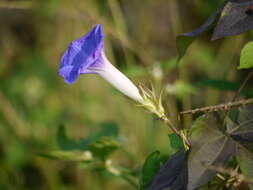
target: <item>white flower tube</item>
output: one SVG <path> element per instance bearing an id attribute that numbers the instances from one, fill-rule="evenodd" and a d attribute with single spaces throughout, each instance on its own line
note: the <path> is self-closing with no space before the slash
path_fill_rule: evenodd
<path id="1" fill-rule="evenodd" d="M 97 75 L 98 74 L 107 81 L 113 86 L 125 95 L 134 100 L 140 103 L 143 103 L 143 99 L 140 94 L 138 88 L 122 73 L 110 63 L 104 54 L 103 55 L 103 59 L 104 65 L 103 69 L 100 69 L 96 70 Z"/>

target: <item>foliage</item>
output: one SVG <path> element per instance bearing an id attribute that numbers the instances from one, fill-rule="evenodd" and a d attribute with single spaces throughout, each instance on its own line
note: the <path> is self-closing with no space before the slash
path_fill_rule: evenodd
<path id="1" fill-rule="evenodd" d="M 253 16 L 253 0 L 207 0 L 203 1 L 173 0 L 142 1 L 92 0 L 81 1 L 77 0 L 12 1 L 2 0 L 0 4 L 0 159 L 0 189 L 18 189 L 23 190 L 42 189 L 62 189 L 66 190 L 83 189 L 97 189 L 184 190 L 253 190 L 253 107 L 242 103 L 231 110 L 229 106 L 235 100 L 253 98 L 252 77 L 253 56 L 252 40 Z M 143 87 L 142 93 L 152 100 L 152 111 L 156 116 L 144 111 L 143 106 L 135 105 L 98 77 L 87 75 L 71 86 L 66 85 L 57 74 L 61 57 L 71 41 L 80 37 L 96 24 L 102 24 L 106 35 L 105 52 L 116 67 L 133 80 L 134 84 L 141 83 Z M 213 113 L 183 115 L 179 113 L 189 109 L 221 104 L 227 105 L 223 110 Z M 183 137 L 187 138 L 192 146 L 187 146 Z M 175 131 L 165 129 L 166 125 L 171 128 L 171 123 Z M 196 30 L 189 31 L 198 25 Z M 147 86 L 152 86 L 151 92 Z M 163 95 L 157 98 L 155 94 Z M 211 111 L 215 111 L 215 105 Z"/>
<path id="2" fill-rule="evenodd" d="M 153 176 L 157 173 L 160 168 L 161 162 L 161 157 L 160 152 L 156 151 L 152 153 L 146 158 L 145 163 L 144 162 L 140 176 L 140 189 L 143 189 L 148 186 Z"/>
<path id="3" fill-rule="evenodd" d="M 176 151 L 177 151 L 183 148 L 184 146 L 182 141 L 176 134 L 172 133 L 173 134 L 169 134 L 170 146 Z"/>
<path id="4" fill-rule="evenodd" d="M 168 159 L 164 164 L 153 178 L 150 185 L 144 190 L 151 190 L 155 189 L 157 190 L 161 190 L 168 187 L 172 189 L 185 189 L 187 185 L 187 169 L 186 171 L 187 165 L 187 161 L 186 163 L 188 153 L 183 150 L 180 150 L 175 154 Z"/>
<path id="5" fill-rule="evenodd" d="M 217 25 L 214 30 L 214 32 L 212 38 L 213 40 L 221 38 L 228 36 L 235 35 L 239 34 L 253 28 L 253 23 L 251 18 L 252 14 L 250 12 L 251 8 L 253 4 L 253 1 L 228 1 L 223 10 Z"/>
<path id="6" fill-rule="evenodd" d="M 193 190 L 198 188 L 210 181 L 217 175 L 220 170 L 220 167 L 224 167 L 233 156 L 236 156 L 240 168 L 242 172 L 246 177 L 246 179 L 252 179 L 252 153 L 253 143 L 251 135 L 251 131 L 253 128 L 253 124 L 251 120 L 248 119 L 252 117 L 252 106 L 243 110 L 240 117 L 233 126 L 232 132 L 224 133 L 222 126 L 223 122 L 219 117 L 212 114 L 205 115 L 198 118 L 192 127 L 190 136 L 191 146 L 189 153 L 187 153 L 187 158 L 185 158 L 184 153 L 177 153 L 166 162 L 161 168 L 159 172 L 153 177 L 152 182 L 148 189 L 162 190 L 166 187 L 171 187 L 171 189 Z M 245 139 L 245 134 L 247 139 L 247 146 L 243 146 Z M 247 115 L 247 119 L 244 115 L 242 119 L 242 114 Z M 179 174 L 180 178 L 176 178 Z M 239 134 L 240 138 L 237 138 Z"/>
<path id="7" fill-rule="evenodd" d="M 253 42 L 250 42 L 246 44 L 243 48 L 241 52 L 240 63 L 239 69 L 243 69 L 252 68 L 253 66 L 253 60 L 252 62 L 253 58 L 252 56 L 253 46 Z"/>
<path id="8" fill-rule="evenodd" d="M 73 140 L 66 135 L 66 131 L 64 126 L 60 125 L 58 132 L 58 138 L 57 138 L 60 149 L 49 154 L 40 153 L 39 155 L 45 156 L 49 158 L 56 159 L 72 161 L 92 161 L 94 157 L 105 161 L 108 156 L 117 149 L 118 149 L 120 145 L 118 141 L 112 137 L 116 137 L 117 133 L 117 126 L 112 123 L 103 123 L 99 126 L 102 126 L 100 130 L 96 133 L 84 139 L 84 137 L 78 141 Z M 105 131 L 105 127 L 108 129 Z"/>
<path id="9" fill-rule="evenodd" d="M 195 38 L 204 32 L 209 29 L 209 28 L 216 20 L 219 16 L 219 21 L 215 27 L 212 36 L 212 40 L 216 40 L 228 36 L 237 35 L 242 33 L 253 28 L 252 13 L 252 9 L 253 1 L 233 0 L 226 0 L 216 11 L 213 15 L 211 15 L 205 23 L 201 26 L 195 30 L 191 32 L 182 34 L 177 37 L 177 47 L 179 55 L 179 61 L 184 55 L 188 47 L 193 42 Z"/>
<path id="10" fill-rule="evenodd" d="M 222 125 L 222 121 L 219 121 L 215 116 L 211 115 L 206 115 L 198 119 L 192 128 L 192 133 L 190 139 L 192 143 L 192 147 L 191 151 L 189 155 L 188 166 L 188 185 L 187 189 L 192 190 L 197 188 L 211 180 L 215 176 L 217 172 L 212 167 L 224 166 L 228 160 L 230 156 L 234 155 L 235 148 L 234 142 L 228 136 L 224 135 L 221 129 Z"/>

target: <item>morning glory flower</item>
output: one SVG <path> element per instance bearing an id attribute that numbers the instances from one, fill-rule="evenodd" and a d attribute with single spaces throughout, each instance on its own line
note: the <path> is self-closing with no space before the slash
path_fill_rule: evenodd
<path id="1" fill-rule="evenodd" d="M 59 70 L 59 74 L 64 78 L 65 82 L 70 84 L 76 81 L 80 74 L 97 74 L 106 80 L 125 95 L 140 103 L 143 103 L 143 99 L 139 93 L 138 89 L 129 79 L 110 63 L 105 54 L 104 49 L 104 36 L 102 27 L 99 23 L 89 32 L 82 37 L 78 39 L 71 42 L 68 48 L 65 52 L 61 60 L 61 64 Z"/>

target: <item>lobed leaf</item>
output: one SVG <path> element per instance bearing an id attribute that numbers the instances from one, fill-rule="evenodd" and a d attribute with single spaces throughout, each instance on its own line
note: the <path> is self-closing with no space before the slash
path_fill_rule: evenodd
<path id="1" fill-rule="evenodd" d="M 241 52 L 240 60 L 240 64 L 238 68 L 239 69 L 245 69 L 252 68 L 253 66 L 253 42 L 250 42 L 246 44 L 243 48 Z"/>
<path id="2" fill-rule="evenodd" d="M 228 36 L 237 35 L 253 28 L 253 14 L 249 13 L 252 8 L 253 2 L 252 0 L 230 0 L 225 6 L 221 14 L 221 16 L 216 27 L 212 36 L 212 40 L 214 40 L 222 38 Z"/>
<path id="3" fill-rule="evenodd" d="M 186 52 L 188 48 L 197 37 L 201 34 L 209 29 L 216 21 L 219 18 L 218 22 L 214 29 L 212 37 L 212 41 L 218 39 L 228 36 L 237 35 L 247 31 L 253 28 L 253 0 L 225 0 L 223 4 L 216 10 L 216 12 L 211 15 L 203 25 L 196 29 L 191 32 L 181 34 L 177 36 L 176 40 L 176 44 L 178 52 L 178 58 L 177 62 L 179 62 Z"/>
<path id="4" fill-rule="evenodd" d="M 201 34 L 209 29 L 213 23 L 217 20 L 225 5 L 228 0 L 226 0 L 209 18 L 205 21 L 203 25 L 202 25 L 198 28 L 190 32 L 181 34 L 177 36 L 176 40 L 176 44 L 178 52 L 178 57 L 177 61 L 179 62 L 181 59 L 185 54 L 188 48 L 197 37 Z"/>
<path id="5" fill-rule="evenodd" d="M 232 119 L 229 124 L 228 122 L 227 132 L 229 134 L 230 134 L 233 139 L 248 149 L 248 150 L 253 151 L 253 111 L 253 107 L 251 104 L 250 106 L 246 106 L 242 108 L 238 109 L 241 111 L 238 113 L 238 117 L 237 119 L 232 121 Z"/>
<path id="6" fill-rule="evenodd" d="M 253 190 L 253 152 L 250 151 L 244 147 L 238 144 L 237 143 L 236 155 L 237 161 L 240 167 L 240 169 L 242 173 L 246 178 L 245 181 L 249 183 L 250 190 Z"/>
<path id="7" fill-rule="evenodd" d="M 166 162 L 154 176 L 152 179 L 150 185 L 144 190 L 161 190 L 165 188 L 173 189 L 174 190 L 186 190 L 188 176 L 187 175 L 187 160 L 188 152 L 183 151 L 185 150 L 180 150 L 169 158 Z"/>
<path id="8" fill-rule="evenodd" d="M 234 141 L 230 138 L 224 135 L 222 131 L 220 130 L 222 126 L 222 122 L 211 114 L 209 114 L 201 117 L 196 121 L 192 129 L 192 132 L 190 137 L 190 141 L 192 145 L 191 152 L 190 150 L 188 161 L 188 177 L 189 175 L 188 181 L 187 190 L 193 190 L 208 182 L 216 175 L 217 171 L 214 170 L 213 167 L 217 167 L 224 164 L 235 152 L 235 145 Z"/>

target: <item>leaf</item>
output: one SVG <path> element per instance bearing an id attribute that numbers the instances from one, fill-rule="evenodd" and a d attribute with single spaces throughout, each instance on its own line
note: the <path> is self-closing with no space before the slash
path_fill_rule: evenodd
<path id="1" fill-rule="evenodd" d="M 216 79 L 207 79 L 203 80 L 197 83 L 197 85 L 206 86 L 220 90 L 233 91 L 237 91 L 240 86 L 240 85 L 226 80 Z"/>
<path id="2" fill-rule="evenodd" d="M 253 112 L 253 106 L 251 105 L 247 106 L 246 106 L 239 109 L 240 112 L 239 112 L 237 120 L 230 120 L 230 123 L 226 124 L 228 125 L 227 129 L 227 133 L 230 134 L 233 139 L 238 142 L 249 150 L 252 151 L 253 151 Z"/>
<path id="3" fill-rule="evenodd" d="M 111 137 L 117 137 L 119 133 L 118 128 L 116 124 L 112 122 L 102 122 L 98 124 L 98 126 L 99 130 L 97 131 L 98 132 L 89 137 L 91 139 L 97 139 L 104 136 Z"/>
<path id="4" fill-rule="evenodd" d="M 87 151 L 51 151 L 53 152 L 45 153 L 38 153 L 39 156 L 55 160 L 73 161 L 84 161 L 89 162 L 87 161 L 92 161 L 92 156 L 91 152 Z"/>
<path id="5" fill-rule="evenodd" d="M 102 137 L 96 141 L 89 146 L 89 150 L 93 153 L 94 157 L 96 157 L 102 160 L 106 160 L 106 158 L 120 146 L 118 142 L 115 140 L 111 138 L 107 137 Z"/>
<path id="6" fill-rule="evenodd" d="M 253 42 L 250 42 L 246 44 L 243 48 L 241 52 L 240 60 L 240 64 L 238 68 L 239 69 L 245 69 L 252 68 L 253 66 Z M 252 18 L 253 20 L 253 17 Z"/>
<path id="7" fill-rule="evenodd" d="M 196 38 L 197 35 L 196 35 L 189 33 L 185 33 L 183 34 L 182 34 L 176 37 L 176 44 L 178 53 L 177 64 L 185 54 L 188 48 Z M 198 36 L 200 34 L 199 32 Z"/>
<path id="8" fill-rule="evenodd" d="M 172 155 L 154 176 L 152 179 L 150 185 L 144 190 L 161 190 L 168 187 L 172 189 L 173 190 L 186 190 L 187 182 L 187 165 L 186 167 L 187 162 L 187 158 L 188 152 L 183 151 L 185 150 L 181 150 L 176 153 L 177 154 Z"/>
<path id="9" fill-rule="evenodd" d="M 179 149 L 183 149 L 184 145 L 181 139 L 174 133 L 168 135 L 170 142 L 171 147 L 175 150 L 178 151 Z"/>
<path id="10" fill-rule="evenodd" d="M 209 29 L 211 25 L 215 22 L 222 11 L 225 4 L 228 0 L 226 0 L 216 11 L 216 12 L 211 15 L 204 23 L 203 25 L 202 25 L 198 28 L 190 32 L 181 34 L 177 36 L 176 40 L 176 44 L 178 53 L 178 57 L 177 62 L 179 62 L 183 56 L 184 56 L 188 48 L 196 38 L 197 37 L 201 34 Z"/>
<path id="11" fill-rule="evenodd" d="M 98 158 L 102 160 L 104 160 L 114 151 L 120 146 L 118 142 L 114 139 L 117 134 L 118 134 L 118 130 L 116 125 L 112 123 L 105 123 L 107 122 L 99 124 L 100 129 L 99 131 L 91 135 L 86 138 L 83 138 L 79 140 L 75 140 L 71 139 L 66 135 L 66 131 L 63 125 L 60 126 L 58 131 L 57 140 L 61 150 L 67 151 L 80 150 L 88 150 L 92 152 L 93 156 Z"/>
<path id="12" fill-rule="evenodd" d="M 67 136 L 65 127 L 62 125 L 59 126 L 57 137 L 57 142 L 61 150 L 87 150 L 92 143 L 93 143 L 102 137 L 116 137 L 118 134 L 118 129 L 116 124 L 108 122 L 102 122 L 97 125 L 98 129 L 94 127 L 95 131 L 94 133 L 85 138 L 80 138 L 82 139 L 76 140 L 72 139 Z"/>
<path id="13" fill-rule="evenodd" d="M 90 145 L 89 150 L 82 151 L 76 150 L 69 151 L 63 150 L 54 151 L 47 153 L 38 153 L 38 155 L 46 158 L 58 160 L 71 161 L 91 161 L 94 157 L 98 158 L 102 160 L 106 160 L 107 156 L 108 156 L 119 147 L 119 144 L 114 140 L 108 137 L 102 137 Z"/>
<path id="14" fill-rule="evenodd" d="M 217 172 L 211 167 L 216 167 L 222 165 L 224 165 L 227 160 L 235 153 L 235 145 L 234 141 L 230 138 L 224 135 L 220 129 L 222 128 L 222 121 L 218 119 L 213 114 L 208 114 L 201 117 L 195 122 L 191 132 L 190 141 L 192 146 L 191 150 L 189 154 L 188 165 L 188 177 L 189 175 L 188 181 L 187 190 L 193 190 L 199 187 L 204 184 L 205 184 L 213 178 Z"/>
<path id="15" fill-rule="evenodd" d="M 143 164 L 142 170 L 140 176 L 139 185 L 140 183 L 140 189 L 142 190 L 146 187 L 147 187 L 150 182 L 152 178 L 155 174 L 160 168 L 161 164 L 161 156 L 159 151 L 155 151 L 149 155 L 145 161 L 144 166 Z"/>
<path id="16" fill-rule="evenodd" d="M 66 130 L 64 126 L 62 125 L 60 125 L 58 130 L 57 137 L 57 142 L 61 150 L 68 150 L 79 149 L 79 146 L 77 142 L 67 137 L 66 132 Z"/>
<path id="17" fill-rule="evenodd" d="M 247 178 L 246 181 L 246 183 L 248 178 L 248 180 L 249 184 L 250 189 L 253 190 L 253 183 L 252 185 L 253 179 L 253 152 L 251 152 L 244 147 L 238 144 L 237 145 L 237 151 L 236 155 L 237 161 L 240 167 L 240 169 L 243 175 Z"/>
<path id="18" fill-rule="evenodd" d="M 206 79 L 201 81 L 196 84 L 197 85 L 201 87 L 201 86 L 205 86 L 219 90 L 224 91 L 235 91 L 237 92 L 240 87 L 240 85 L 239 83 L 235 83 L 227 80 L 215 79 Z M 251 95 L 253 94 L 253 90 L 249 89 L 242 89 L 241 94 L 246 95 Z"/>
<path id="19" fill-rule="evenodd" d="M 215 29 L 213 34 L 212 39 L 213 40 L 219 39 L 228 36 L 237 35 L 246 31 L 253 28 L 253 16 L 250 12 L 251 8 L 252 8 L 253 2 L 252 0 L 250 2 L 249 0 L 245 1 L 234 0 L 230 0 L 226 5 L 223 10 L 221 14 L 221 16 Z"/>

